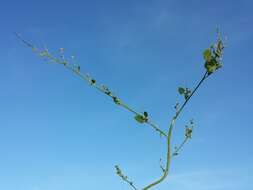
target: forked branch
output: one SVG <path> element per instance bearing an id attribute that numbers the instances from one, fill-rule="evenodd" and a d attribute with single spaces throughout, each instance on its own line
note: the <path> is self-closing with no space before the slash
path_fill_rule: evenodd
<path id="1" fill-rule="evenodd" d="M 19 34 L 15 33 L 16 37 L 20 40 L 27 46 L 32 49 L 35 53 L 44 58 L 49 62 L 57 63 L 63 66 L 85 81 L 100 92 L 110 97 L 115 104 L 134 114 L 134 119 L 138 122 L 142 124 L 146 124 L 159 133 L 161 137 L 165 137 L 167 143 L 166 164 L 164 168 L 160 162 L 160 166 L 162 170 L 162 176 L 156 180 L 143 188 L 141 190 L 147 190 L 159 184 L 168 176 L 171 163 L 171 158 L 176 156 L 181 151 L 183 147 L 186 143 L 191 137 L 193 129 L 193 121 L 190 121 L 190 127 L 186 126 L 185 133 L 185 138 L 179 146 L 175 148 L 174 152 L 171 155 L 171 141 L 173 129 L 175 125 L 176 121 L 181 114 L 183 110 L 192 97 L 207 78 L 217 70 L 222 67 L 221 60 L 222 55 L 224 47 L 221 38 L 220 33 L 219 35 L 217 43 L 204 51 L 203 55 L 205 62 L 205 68 L 206 70 L 201 78 L 193 90 L 193 91 L 187 88 L 179 87 L 178 92 L 183 95 L 185 100 L 181 106 L 177 103 L 176 107 L 176 113 L 172 118 L 169 124 L 168 132 L 165 132 L 150 120 L 149 115 L 146 111 L 142 113 L 137 112 L 132 108 L 126 104 L 119 98 L 115 95 L 112 92 L 109 88 L 104 85 L 97 84 L 96 80 L 88 75 L 81 73 L 81 66 L 72 64 L 65 58 L 63 48 L 60 49 L 60 56 L 58 57 L 52 55 L 46 48 L 42 49 L 39 49 L 29 42 L 23 39 Z M 134 183 L 128 179 L 128 177 L 123 174 L 119 166 L 115 166 L 117 175 L 122 178 L 122 180 L 129 184 L 134 190 L 138 190 Z"/>

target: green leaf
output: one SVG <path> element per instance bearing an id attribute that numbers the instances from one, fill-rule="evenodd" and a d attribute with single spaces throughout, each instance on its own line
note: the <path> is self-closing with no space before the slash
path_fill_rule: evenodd
<path id="1" fill-rule="evenodd" d="M 179 94 L 182 94 L 180 95 L 185 94 L 185 89 L 183 87 L 179 87 L 178 90 Z"/>
<path id="2" fill-rule="evenodd" d="M 185 90 L 184 97 L 186 101 L 190 96 L 191 94 L 191 90 L 187 88 Z"/>
<path id="3" fill-rule="evenodd" d="M 192 136 L 192 129 L 188 127 L 186 127 L 185 132 L 185 137 L 187 138 L 191 138 Z"/>
<path id="4" fill-rule="evenodd" d="M 112 98 L 115 104 L 116 104 L 120 105 L 121 103 L 119 99 L 115 96 L 112 97 Z"/>
<path id="5" fill-rule="evenodd" d="M 211 74 L 218 69 L 222 67 L 222 64 L 218 62 L 216 61 L 218 60 L 213 59 L 209 62 L 206 62 L 205 65 L 206 71 L 207 69 L 208 74 Z"/>
<path id="6" fill-rule="evenodd" d="M 221 68 L 222 66 L 222 64 L 221 63 L 217 63 L 217 69 Z"/>
<path id="7" fill-rule="evenodd" d="M 90 81 L 93 86 L 96 82 L 96 80 L 95 79 L 91 79 L 91 81 Z"/>
<path id="8" fill-rule="evenodd" d="M 212 57 L 212 53 L 210 48 L 208 49 L 207 49 L 203 52 L 203 56 L 205 60 L 205 61 L 209 62 L 210 61 Z"/>
<path id="9" fill-rule="evenodd" d="M 216 65 L 212 65 L 207 62 L 206 61 L 205 67 L 208 73 L 209 74 L 213 73 L 216 69 Z"/>
<path id="10" fill-rule="evenodd" d="M 147 118 L 148 116 L 148 114 L 145 110 L 144 112 L 144 117 Z"/>
<path id="11" fill-rule="evenodd" d="M 134 117 L 137 122 L 142 123 L 146 122 L 146 120 L 142 115 L 138 114 Z"/>
<path id="12" fill-rule="evenodd" d="M 112 93 L 109 89 L 109 88 L 104 85 L 101 85 L 101 89 L 102 89 L 104 93 L 110 96 L 112 95 Z"/>

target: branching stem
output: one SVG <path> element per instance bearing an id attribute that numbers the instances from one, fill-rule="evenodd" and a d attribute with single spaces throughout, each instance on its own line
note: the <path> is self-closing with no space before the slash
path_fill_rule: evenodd
<path id="1" fill-rule="evenodd" d="M 116 96 L 106 87 L 103 85 L 98 85 L 95 79 L 93 79 L 87 75 L 80 73 L 80 66 L 76 67 L 75 65 L 69 63 L 65 58 L 63 54 L 61 54 L 60 58 L 56 57 L 49 53 L 47 49 L 40 50 L 27 41 L 22 38 L 19 34 L 15 33 L 16 37 L 23 43 L 34 51 L 38 55 L 45 58 L 49 61 L 63 65 L 66 68 L 88 83 L 102 93 L 112 98 L 113 102 L 118 105 L 135 115 L 136 120 L 141 123 L 145 123 L 151 127 L 163 137 L 166 137 L 167 143 L 167 147 L 166 164 L 165 168 L 160 164 L 163 173 L 160 178 L 151 183 L 143 188 L 142 190 L 148 190 L 153 187 L 160 183 L 168 176 L 170 167 L 171 159 L 174 156 L 181 150 L 191 136 L 191 135 L 192 129 L 185 128 L 190 131 L 187 132 L 185 138 L 178 148 L 177 147 L 174 153 L 175 154 L 171 154 L 171 138 L 174 126 L 177 119 L 189 101 L 204 81 L 206 79 L 215 71 L 221 67 L 222 65 L 220 61 L 222 55 L 222 51 L 224 47 L 222 42 L 219 37 L 217 47 L 215 50 L 213 47 L 208 49 L 204 52 L 205 65 L 206 71 L 195 87 L 191 93 L 186 88 L 187 92 L 184 103 L 177 109 L 175 114 L 172 118 L 169 124 L 169 129 L 167 133 L 162 130 L 149 119 L 146 111 L 143 114 L 136 111 L 122 101 Z M 136 186 L 129 180 L 128 180 L 127 176 L 123 175 L 119 167 L 116 165 L 117 174 L 135 190 L 137 190 Z M 190 93 L 188 97 L 188 92 Z M 63 50 L 63 48 L 60 49 Z"/>
<path id="2" fill-rule="evenodd" d="M 163 175 L 157 180 L 143 188 L 143 190 L 147 190 L 159 184 L 160 183 L 168 176 L 169 172 L 170 165 L 171 159 L 171 137 L 174 125 L 175 125 L 176 120 L 193 95 L 194 95 L 197 90 L 206 78 L 209 76 L 207 72 L 205 72 L 203 76 L 196 86 L 193 91 L 176 113 L 175 115 L 172 119 L 169 125 L 169 129 L 167 137 L 167 153 L 166 166 L 164 172 L 163 170 Z M 182 145 L 180 148 L 180 150 L 185 143 L 184 141 Z"/>

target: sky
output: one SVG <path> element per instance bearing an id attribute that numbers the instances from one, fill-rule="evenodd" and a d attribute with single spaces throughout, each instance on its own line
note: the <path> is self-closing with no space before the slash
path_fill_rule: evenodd
<path id="1" fill-rule="evenodd" d="M 27 40 L 41 48 L 46 47 L 57 56 L 60 48 L 64 48 L 66 57 L 76 56 L 71 63 L 80 65 L 82 72 L 88 73 L 101 84 L 105 84 L 122 100 L 139 112 L 148 111 L 151 120 L 167 132 L 169 122 L 175 111 L 174 106 L 176 102 L 183 102 L 183 98 L 176 92 L 179 86 L 194 87 L 205 71 L 202 52 L 217 40 L 216 27 L 220 28 L 222 35 L 228 38 L 223 60 L 223 67 L 208 78 L 186 106 L 176 124 L 172 138 L 172 147 L 177 145 L 184 139 L 184 126 L 192 117 L 196 124 L 192 138 L 177 157 L 172 159 L 170 173 L 167 179 L 154 189 L 165 190 L 171 189 L 192 190 L 253 190 L 252 108 L 253 102 L 252 48 L 253 40 L 252 14 L 253 2 L 249 0 L 200 0 L 124 0 L 86 0 L 58 1 L 54 0 L 34 1 L 2 0 L 0 8 L 0 55 L 1 59 L 0 80 L 0 190 L 84 190 L 111 189 L 124 190 L 132 189 L 115 174 L 114 165 L 119 165 L 123 171 L 134 183 L 140 189 L 162 175 L 159 165 L 159 158 L 165 160 L 166 150 L 166 142 L 147 125 L 137 123 L 134 119 L 134 115 L 114 104 L 110 99 L 93 88 L 60 65 L 47 63 L 18 40 L 12 32 L 18 32 Z"/>

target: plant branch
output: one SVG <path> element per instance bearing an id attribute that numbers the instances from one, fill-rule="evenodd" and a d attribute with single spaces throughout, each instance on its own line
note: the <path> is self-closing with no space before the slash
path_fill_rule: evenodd
<path id="1" fill-rule="evenodd" d="M 182 111 L 186 105 L 187 103 L 197 90 L 203 82 L 209 75 L 207 71 L 206 71 L 203 76 L 194 89 L 190 95 L 185 101 L 183 104 L 176 113 L 175 117 L 177 118 Z"/>
<path id="2" fill-rule="evenodd" d="M 177 156 L 179 152 L 183 147 L 185 145 L 189 138 L 184 138 L 183 142 L 182 142 L 178 148 L 176 148 L 174 152 L 171 156 L 172 157 L 173 157 Z"/>
<path id="3" fill-rule="evenodd" d="M 136 186 L 135 186 L 133 182 L 128 179 L 128 176 L 124 175 L 118 165 L 115 166 L 116 172 L 116 173 L 120 178 L 131 186 L 134 190 L 138 190 Z"/>
<path id="4" fill-rule="evenodd" d="M 188 140 L 192 138 L 192 134 L 194 126 L 193 120 L 190 120 L 190 125 L 191 125 L 189 128 L 187 124 L 185 127 L 185 137 L 184 139 L 179 146 L 180 147 L 175 147 L 174 153 L 173 153 L 171 157 L 174 157 L 178 155 L 178 154 L 186 143 L 187 143 Z"/>
<path id="5" fill-rule="evenodd" d="M 206 71 L 203 76 L 197 84 L 193 91 L 176 113 L 174 117 L 172 119 L 169 126 L 169 129 L 167 137 L 167 153 L 166 166 L 164 172 L 163 170 L 163 175 L 157 180 L 143 188 L 143 190 L 147 190 L 159 184 L 160 183 L 168 176 L 169 172 L 170 165 L 171 159 L 171 137 L 173 128 L 175 124 L 176 120 L 180 114 L 191 98 L 192 97 L 203 82 L 208 76 L 208 74 Z M 185 142 L 183 142 L 180 147 L 180 150 L 185 143 Z"/>
<path id="6" fill-rule="evenodd" d="M 162 130 L 156 125 L 148 119 L 148 113 L 144 112 L 143 114 L 136 111 L 122 101 L 109 90 L 106 86 L 102 85 L 98 85 L 95 79 L 86 74 L 82 74 L 80 71 L 80 66 L 71 64 L 65 58 L 63 54 L 63 47 L 61 50 L 60 58 L 56 57 L 49 53 L 47 49 L 40 50 L 27 41 L 22 38 L 19 34 L 15 33 L 16 37 L 27 46 L 32 49 L 35 53 L 51 62 L 57 63 L 62 65 L 69 70 L 88 83 L 102 93 L 110 97 L 116 105 L 120 106 L 135 115 L 135 120 L 140 123 L 145 123 L 148 125 L 161 135 L 160 136 L 166 137 L 167 143 L 166 163 L 165 167 L 163 167 L 160 159 L 160 166 L 163 172 L 161 176 L 156 180 L 143 188 L 142 190 L 148 190 L 153 187 L 159 184 L 168 176 L 171 162 L 171 158 L 177 155 L 179 151 L 181 151 L 183 147 L 186 143 L 191 137 L 193 126 L 190 129 L 186 124 L 186 130 L 185 137 L 182 143 L 175 150 L 173 154 L 171 154 L 171 141 L 173 129 L 176 121 L 189 101 L 196 92 L 203 82 L 213 73 L 217 70 L 222 67 L 221 60 L 222 55 L 224 47 L 221 39 L 219 35 L 217 44 L 205 50 L 203 54 L 205 61 L 205 65 L 206 71 L 195 87 L 192 92 L 187 88 L 179 88 L 179 93 L 184 95 L 185 99 L 184 103 L 180 106 L 176 105 L 176 113 L 172 118 L 169 124 L 169 129 L 166 133 Z M 138 190 L 131 180 L 129 180 L 127 176 L 123 175 L 119 167 L 115 166 L 118 175 L 126 182 L 135 190 Z"/>
<path id="7" fill-rule="evenodd" d="M 46 50 L 40 50 L 33 45 L 29 42 L 23 39 L 19 34 L 15 33 L 14 33 L 18 39 L 40 56 L 48 59 L 48 61 L 49 61 L 63 65 L 66 68 L 71 71 L 82 79 L 89 83 L 92 86 L 102 93 L 112 98 L 113 102 L 122 107 L 135 115 L 142 115 L 136 111 L 122 101 L 116 96 L 112 94 L 112 93 L 108 88 L 103 85 L 98 86 L 96 82 L 94 79 L 90 78 L 90 76 L 86 74 L 86 75 L 81 73 L 80 70 L 80 66 L 76 67 L 69 63 L 64 57 L 58 58 L 55 57 Z M 167 134 L 156 125 L 152 122 L 150 120 L 146 120 L 145 123 L 155 130 L 157 132 L 162 136 L 167 137 Z"/>

